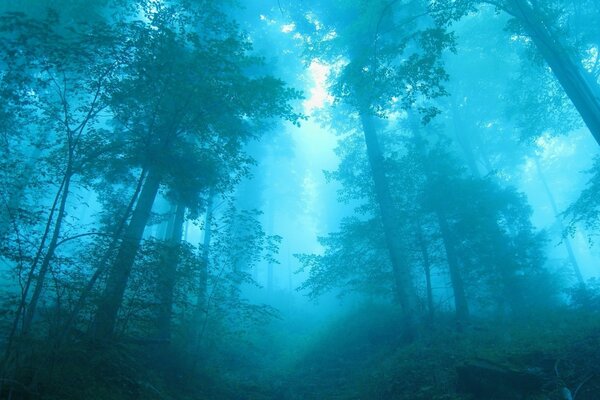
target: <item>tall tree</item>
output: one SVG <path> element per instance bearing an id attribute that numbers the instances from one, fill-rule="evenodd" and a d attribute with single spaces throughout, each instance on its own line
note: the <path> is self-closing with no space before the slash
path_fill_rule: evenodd
<path id="1" fill-rule="evenodd" d="M 250 45 L 214 3 L 197 10 L 176 4 L 151 7 L 146 10 L 147 22 L 138 25 L 138 32 L 136 36 L 137 58 L 131 65 L 130 76 L 117 90 L 112 104 L 116 117 L 130 134 L 133 147 L 129 157 L 149 171 L 148 175 L 110 273 L 95 319 L 94 333 L 97 338 L 110 338 L 113 333 L 131 269 L 156 196 L 161 186 L 173 187 L 174 180 L 186 181 L 186 185 L 176 185 L 186 188 L 188 198 L 199 198 L 199 193 L 211 184 L 226 187 L 246 172 L 249 159 L 243 153 L 243 146 L 246 141 L 261 134 L 264 129 L 264 122 L 278 117 L 294 121 L 299 117 L 292 110 L 288 102 L 298 97 L 298 93 L 284 87 L 283 82 L 268 76 L 252 76 L 247 73 L 251 66 L 260 64 L 260 60 L 249 55 Z"/>
<path id="2" fill-rule="evenodd" d="M 410 107 L 415 103 L 427 121 L 437 112 L 427 101 L 445 93 L 441 85 L 447 77 L 441 66 L 440 56 L 444 49 L 451 44 L 452 38 L 443 31 L 436 28 L 431 20 L 417 21 L 411 18 L 412 13 L 420 14 L 426 11 L 424 2 L 413 1 L 401 8 L 385 1 L 371 2 L 356 1 L 352 2 L 334 2 L 326 6 L 317 3 L 312 10 L 316 14 L 304 14 L 304 19 L 297 19 L 297 24 L 306 27 L 305 31 L 311 34 L 311 39 L 306 41 L 313 57 L 322 58 L 333 64 L 337 62 L 342 65 L 332 85 L 332 91 L 338 102 L 348 108 L 348 112 L 357 114 L 355 121 L 364 137 L 374 191 L 392 266 L 397 298 L 403 309 L 406 321 L 409 326 L 414 315 L 416 303 L 410 265 L 399 229 L 406 221 L 400 220 L 398 211 L 390 195 L 390 184 L 385 165 L 385 151 L 381 146 L 378 136 L 379 124 L 377 120 L 389 113 Z"/>

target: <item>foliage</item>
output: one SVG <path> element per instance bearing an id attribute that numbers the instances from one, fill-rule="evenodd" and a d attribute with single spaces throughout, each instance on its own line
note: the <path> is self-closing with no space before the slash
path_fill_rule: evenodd
<path id="1" fill-rule="evenodd" d="M 600 204 L 598 200 L 600 192 L 600 158 L 596 158 L 594 164 L 590 170 L 586 171 L 591 176 L 588 181 L 584 189 L 579 196 L 576 201 L 571 204 L 564 213 L 565 217 L 569 218 L 568 234 L 574 235 L 577 225 L 582 224 L 588 236 L 588 240 L 590 244 L 594 244 L 594 239 L 600 228 Z"/>

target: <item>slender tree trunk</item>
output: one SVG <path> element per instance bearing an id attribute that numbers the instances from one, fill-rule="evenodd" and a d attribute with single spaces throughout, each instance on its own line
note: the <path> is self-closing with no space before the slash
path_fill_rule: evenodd
<path id="1" fill-rule="evenodd" d="M 581 116 L 584 122 L 596 140 L 600 145 L 600 88 L 597 82 L 584 68 L 581 61 L 577 60 L 541 18 L 540 14 L 524 0 L 509 0 L 507 11 L 513 15 L 520 21 L 559 82 Z"/>
<path id="2" fill-rule="evenodd" d="M 538 157 L 534 155 L 534 160 L 539 178 L 544 188 L 544 190 L 547 196 L 556 220 L 558 226 L 561 233 L 564 232 L 564 226 L 560 217 L 560 214 L 554 197 L 542 170 Z M 565 236 L 563 240 L 569 261 L 573 269 L 574 274 L 579 284 L 585 286 L 585 281 L 583 277 L 578 263 L 569 237 Z"/>
<path id="3" fill-rule="evenodd" d="M 200 316 L 207 311 L 205 310 L 206 304 L 206 299 L 208 288 L 208 279 L 209 263 L 210 249 L 212 234 L 212 226 L 214 207 L 215 188 L 211 188 L 208 199 L 204 223 L 204 235 L 202 247 L 202 262 L 199 280 L 199 291 L 197 301 L 197 308 Z"/>
<path id="4" fill-rule="evenodd" d="M 23 333 L 27 334 L 30 328 L 35 315 L 37 306 L 43 290 L 46 276 L 52 259 L 53 259 L 62 228 L 62 224 L 64 220 L 67 201 L 69 194 L 72 175 L 70 165 L 65 175 L 65 180 L 61 199 L 55 223 L 54 230 L 45 255 L 41 262 L 33 293 L 23 320 Z"/>
<path id="5" fill-rule="evenodd" d="M 4 354 L 0 368 L 0 389 L 2 386 L 10 359 L 14 351 L 15 338 L 17 337 L 19 325 L 25 318 L 27 302 L 29 291 L 35 280 L 35 274 L 38 263 L 42 257 L 46 242 L 55 223 L 54 215 L 59 207 L 61 200 L 64 196 L 64 187 L 68 176 L 64 176 L 62 181 L 52 203 L 41 240 L 35 255 L 32 261 L 23 287 L 21 293 L 20 300 L 18 305 L 12 322 L 10 331 L 4 347 Z"/>
<path id="6" fill-rule="evenodd" d="M 448 224 L 447 216 L 443 210 L 443 205 L 436 207 L 435 214 L 437 218 L 446 254 L 449 271 L 454 298 L 456 318 L 459 329 L 469 321 L 469 309 L 463 281 L 459 263 L 459 257 L 457 253 L 453 235 Z M 427 180 L 430 180 L 432 174 L 426 159 L 426 151 L 424 147 L 424 142 L 420 134 L 420 128 L 416 118 L 413 113 L 409 113 L 409 122 L 413 131 L 417 150 L 421 159 L 425 160 L 423 164 L 424 173 Z"/>
<path id="7" fill-rule="evenodd" d="M 130 222 L 126 230 L 111 270 L 107 279 L 107 283 L 95 316 L 93 331 L 94 337 L 101 339 L 109 339 L 113 336 L 118 313 L 123 301 L 124 294 L 137 252 L 157 194 L 160 184 L 160 177 L 155 170 L 150 169 L 141 192 Z"/>
<path id="8" fill-rule="evenodd" d="M 191 330 L 192 338 L 190 342 L 192 345 L 191 353 L 195 355 L 192 365 L 192 370 L 196 370 L 202 338 L 208 322 L 208 314 L 209 300 L 207 296 L 208 292 L 208 283 L 211 239 L 212 235 L 212 225 L 214 209 L 214 202 L 216 194 L 215 188 L 211 187 L 208 197 L 204 223 L 204 236 L 202 246 L 202 260 L 199 281 L 199 288 L 195 311 L 193 318 L 193 325 Z"/>
<path id="9" fill-rule="evenodd" d="M 446 253 L 454 299 L 457 323 L 461 328 L 463 324 L 468 323 L 469 315 L 469 309 L 464 287 L 462 276 L 460 269 L 459 260 L 452 234 L 449 227 L 446 216 L 441 212 L 437 211 L 437 216 Z"/>
<path id="10" fill-rule="evenodd" d="M 386 244 L 393 270 L 396 295 L 403 311 L 405 321 L 409 326 L 409 330 L 413 328 L 412 324 L 415 302 L 410 267 L 407 256 L 402 248 L 397 227 L 397 214 L 390 192 L 388 179 L 385 172 L 384 161 L 373 118 L 367 111 L 361 110 L 360 115 L 372 177 L 374 184 L 376 198 L 379 208 Z"/>
<path id="11" fill-rule="evenodd" d="M 417 243 L 420 251 L 424 269 L 426 282 L 426 291 L 429 321 L 433 323 L 434 317 L 434 305 L 432 288 L 431 277 L 431 263 L 428 250 L 427 243 L 423 235 L 421 227 L 417 226 L 416 234 L 417 236 Z"/>
<path id="12" fill-rule="evenodd" d="M 147 175 L 144 169 L 140 175 L 138 182 L 125 211 L 115 229 L 109 245 L 101 260 L 100 260 L 94 273 L 82 291 L 77 302 L 69 314 L 63 327 L 61 332 L 57 338 L 57 342 L 56 347 L 59 347 L 67 336 L 77 317 L 91 293 L 98 279 L 106 272 L 110 259 L 120 240 L 129 218 L 140 193 L 144 182 Z"/>
<path id="13" fill-rule="evenodd" d="M 267 267 L 267 292 L 273 292 L 274 288 L 274 272 L 273 263 L 269 260 Z M 274 209 L 271 207 L 268 212 L 267 221 L 267 230 L 268 234 L 273 234 L 274 230 Z"/>
<path id="14" fill-rule="evenodd" d="M 168 237 L 168 241 L 161 267 L 161 276 L 159 280 L 158 296 L 160 302 L 160 306 L 157 317 L 157 326 L 159 339 L 170 340 L 171 336 L 171 332 L 174 292 L 177 276 L 177 268 L 179 261 L 179 256 L 182 233 L 186 207 L 180 203 L 175 208 L 175 214 L 170 224 L 170 228 L 167 233 Z"/>

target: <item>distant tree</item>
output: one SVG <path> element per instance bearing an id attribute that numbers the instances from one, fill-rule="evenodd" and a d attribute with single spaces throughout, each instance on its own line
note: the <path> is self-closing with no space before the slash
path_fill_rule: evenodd
<path id="1" fill-rule="evenodd" d="M 529 219 L 531 212 L 522 196 L 509 188 L 503 188 L 491 178 L 475 178 L 468 175 L 453 156 L 444 150 L 446 141 L 442 136 L 439 143 L 429 143 L 418 137 L 396 133 L 383 136 L 387 149 L 386 166 L 392 183 L 391 193 L 396 209 L 408 223 L 400 227 L 412 265 L 421 265 L 425 276 L 418 281 L 424 282 L 425 301 L 431 313 L 435 300 L 431 287 L 431 266 L 447 271 L 455 301 L 454 308 L 460 325 L 468 321 L 471 305 L 480 312 L 494 305 L 502 314 L 508 311 L 515 315 L 540 306 L 544 298 L 552 297 L 552 279 L 544 264 L 544 236 L 534 230 Z M 363 216 L 348 218 L 340 227 L 340 231 L 319 239 L 325 249 L 323 255 L 298 255 L 299 260 L 310 271 L 308 279 L 301 287 L 313 297 L 335 288 L 371 294 L 389 294 L 389 279 L 392 269 L 386 257 L 382 230 L 374 218 L 377 210 L 375 196 L 368 178 L 366 161 L 361 155 L 355 139 L 353 145 L 346 143 L 340 168 L 330 176 L 342 182 L 341 200 L 362 201 L 356 211 Z M 534 293 L 536 282 L 540 292 Z"/>
<path id="2" fill-rule="evenodd" d="M 390 192 L 390 181 L 386 171 L 384 151 L 378 137 L 380 127 L 377 120 L 394 111 L 398 112 L 414 105 L 423 115 L 425 121 L 430 120 L 438 111 L 427 101 L 445 94 L 442 83 L 448 78 L 441 65 L 441 53 L 452 45 L 453 38 L 442 29 L 438 29 L 430 19 L 420 20 L 411 17 L 426 12 L 426 3 L 418 1 L 395 8 L 392 2 L 350 2 L 334 2 L 325 7 L 317 2 L 312 10 L 296 20 L 297 24 L 304 27 L 309 38 L 305 40 L 311 56 L 323 59 L 332 64 L 339 63 L 340 69 L 331 85 L 332 92 L 338 104 L 348 108 L 346 112 L 357 116 L 352 122 L 360 127 L 364 140 L 380 218 L 393 270 L 396 296 L 404 312 L 408 326 L 415 310 L 415 299 L 410 264 L 398 227 L 407 223 L 401 219 Z"/>

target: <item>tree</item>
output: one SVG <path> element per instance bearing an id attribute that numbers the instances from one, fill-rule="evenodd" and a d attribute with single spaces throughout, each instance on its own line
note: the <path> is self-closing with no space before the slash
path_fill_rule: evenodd
<path id="1" fill-rule="evenodd" d="M 413 266 L 421 264 L 425 277 L 418 276 L 430 314 L 441 295 L 432 292 L 431 271 L 433 265 L 447 274 L 454 297 L 454 308 L 459 328 L 468 323 L 470 308 L 487 312 L 496 311 L 501 315 L 527 313 L 542 306 L 543 302 L 552 297 L 552 278 L 544 266 L 544 235 L 534 230 L 529 219 L 531 213 L 522 196 L 510 188 L 503 188 L 492 177 L 482 178 L 469 176 L 455 157 L 446 150 L 449 146 L 444 136 L 430 133 L 425 137 L 418 134 L 414 125 L 402 120 L 402 126 L 386 130 L 388 134 L 382 136 L 387 149 L 386 166 L 391 181 L 390 191 L 395 207 L 408 224 L 401 227 L 408 258 Z M 319 240 L 326 249 L 322 255 L 299 255 L 300 262 L 311 272 L 302 287 L 312 298 L 339 287 L 343 292 L 356 291 L 370 295 L 385 296 L 389 291 L 389 280 L 393 270 L 385 256 L 384 232 L 376 220 L 377 202 L 368 172 L 368 165 L 357 138 L 349 137 L 339 150 L 343 158 L 339 169 L 329 176 L 343 183 L 340 201 L 362 201 L 356 210 L 362 216 L 349 218 L 343 222 L 339 231 Z"/>
<path id="2" fill-rule="evenodd" d="M 120 78 L 120 68 L 127 59 L 127 41 L 107 25 L 100 22 L 92 27 L 75 24 L 66 35 L 55 27 L 56 21 L 52 15 L 43 21 L 34 20 L 19 14 L 11 14 L 3 18 L 2 31 L 6 37 L 3 47 L 3 61 L 8 67 L 8 73 L 4 75 L 4 90 L 10 93 L 12 98 L 23 96 L 16 104 L 24 114 L 18 114 L 24 130 L 32 130 L 32 136 L 26 145 L 32 146 L 42 168 L 27 163 L 21 173 L 38 172 L 59 183 L 55 196 L 51 202 L 44 227 L 39 239 L 39 244 L 31 260 L 28 274 L 15 324 L 28 302 L 23 318 L 23 331 L 27 332 L 35 315 L 48 271 L 62 237 L 75 177 L 84 174 L 86 169 L 113 150 L 117 143 L 108 144 L 110 133 L 100 127 L 101 112 L 106 109 L 110 87 Z M 20 197 L 24 196 L 30 183 L 17 176 L 7 204 L 9 215 L 19 209 Z M 40 138 L 35 138 L 34 132 L 45 130 L 49 132 Z M 34 289 L 29 299 L 29 288 Z M 93 29 L 95 36 L 88 35 Z"/>
<path id="3" fill-rule="evenodd" d="M 306 40 L 312 56 L 324 59 L 331 64 L 340 62 L 341 66 L 331 89 L 338 102 L 349 108 L 347 112 L 357 114 L 354 123 L 361 127 L 361 133 L 364 137 L 377 202 L 388 250 L 394 273 L 395 291 L 409 327 L 414 314 L 415 299 L 410 266 L 398 228 L 407 222 L 399 219 L 399 214 L 391 198 L 389 178 L 386 173 L 384 151 L 381 147 L 378 136 L 379 124 L 377 119 L 385 116 L 392 112 L 416 106 L 423 114 L 426 122 L 436 114 L 436 109 L 426 101 L 444 94 L 442 83 L 447 77 L 441 66 L 440 54 L 452 44 L 452 37 L 434 26 L 432 21 L 417 22 L 410 16 L 425 11 L 423 3 L 416 1 L 398 9 L 388 2 L 357 2 L 336 2 L 319 10 L 320 3 L 311 11 L 316 12 L 317 21 L 309 14 L 304 14 L 304 21 L 297 20 L 298 25 L 312 27 L 310 38 Z"/>
<path id="4" fill-rule="evenodd" d="M 551 1 L 544 4 L 535 1 L 521 0 L 479 1 L 466 0 L 457 2 L 436 2 L 431 10 L 441 24 L 445 26 L 460 18 L 468 12 L 476 10 L 476 6 L 482 4 L 489 4 L 505 12 L 511 16 L 520 34 L 528 35 L 540 55 L 551 69 L 554 75 L 577 110 L 586 125 L 598 143 L 600 143 L 600 90 L 597 80 L 583 64 L 583 57 L 577 52 L 587 50 L 589 43 L 584 44 L 582 49 L 574 48 L 575 43 L 565 40 L 564 36 L 568 27 L 560 24 L 560 11 L 566 9 L 562 1 Z M 578 39 L 576 35 L 571 39 Z"/>
<path id="5" fill-rule="evenodd" d="M 264 129 L 264 122 L 277 117 L 295 121 L 299 118 L 288 103 L 299 96 L 297 92 L 284 86 L 283 82 L 268 76 L 252 76 L 244 72 L 252 66 L 260 64 L 260 59 L 249 55 L 250 45 L 218 8 L 209 4 L 198 10 L 175 4 L 161 6 L 147 11 L 148 22 L 139 25 L 136 37 L 137 57 L 130 67 L 129 78 L 116 90 L 112 105 L 116 117 L 129 133 L 133 146 L 130 155 L 132 161 L 148 171 L 141 193 L 108 277 L 106 286 L 95 319 L 94 335 L 99 338 L 109 338 L 113 333 L 128 278 L 155 198 L 162 184 L 174 190 L 185 188 L 186 205 L 191 205 L 201 191 L 214 184 L 226 188 L 246 172 L 249 159 L 242 152 L 245 141 L 260 135 Z M 197 32 L 192 26 L 202 27 Z"/>

